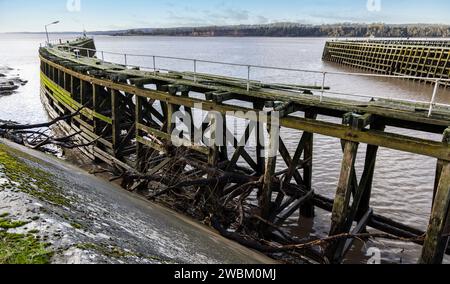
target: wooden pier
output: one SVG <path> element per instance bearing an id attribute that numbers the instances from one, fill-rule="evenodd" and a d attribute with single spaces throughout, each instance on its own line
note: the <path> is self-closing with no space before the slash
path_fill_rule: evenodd
<path id="1" fill-rule="evenodd" d="M 448 41 L 380 40 L 338 40 L 336 41 L 329 41 L 326 43 L 323 55 L 323 60 L 337 63 L 382 74 L 393 75 L 404 75 L 416 77 L 427 78 L 450 79 L 450 42 Z"/>
<path id="2" fill-rule="evenodd" d="M 175 176 L 184 178 L 178 184 L 190 184 L 183 190 L 208 191 L 220 200 L 232 200 L 243 195 L 249 197 L 253 191 L 259 197 L 258 214 L 264 224 L 282 224 L 298 210 L 304 217 L 314 217 L 316 207 L 332 212 L 331 236 L 347 233 L 359 234 L 369 227 L 403 238 L 411 238 L 424 247 L 419 263 L 441 263 L 445 253 L 449 252 L 447 245 L 449 228 L 448 221 L 450 201 L 450 108 L 438 107 L 428 116 L 429 105 L 376 99 L 366 103 L 336 98 L 321 97 L 308 90 L 292 93 L 293 86 L 272 88 L 259 82 L 253 82 L 250 87 L 245 80 L 188 72 L 175 72 L 145 71 L 138 68 L 109 63 L 89 52 L 84 56 L 77 55 L 76 44 L 93 45 L 92 40 L 86 39 L 74 43 L 40 48 L 41 70 L 41 97 L 51 116 L 58 117 L 74 113 L 81 109 L 81 114 L 59 124 L 66 132 L 78 135 L 83 143 L 94 143 L 83 152 L 92 159 L 140 176 L 145 179 L 162 172 L 169 174 L 176 168 Z M 436 158 L 438 168 L 430 170 L 430 174 L 436 174 L 435 198 L 428 228 L 413 228 L 387 218 L 372 210 L 370 201 L 378 150 L 381 147 Z M 260 140 L 256 141 L 256 152 L 235 142 L 234 148 L 209 146 L 192 138 L 183 138 L 184 146 L 178 148 L 173 145 L 172 130 L 191 123 L 171 120 L 177 110 L 194 116 L 202 116 L 196 108 L 200 105 L 205 112 L 213 112 L 228 119 L 229 115 L 248 120 L 247 112 L 262 110 L 269 116 L 276 111 L 280 114 L 279 128 L 288 128 L 297 133 L 298 147 L 294 153 L 289 152 L 282 138 L 269 136 L 270 142 L 279 144 L 277 155 L 268 157 Z M 314 139 L 316 134 L 337 138 L 342 141 L 343 156 L 341 173 L 334 201 L 314 193 L 313 175 Z M 352 241 L 342 240 L 328 245 L 326 257 L 332 262 L 341 263 L 352 246 Z M 444 135 L 442 141 L 426 140 L 385 131 L 390 126 L 390 130 L 409 129 Z M 354 167 L 360 144 L 368 144 L 363 174 L 359 178 Z M 244 142 L 249 142 L 251 132 L 264 133 L 275 126 L 256 123 L 256 130 L 249 121 Z M 213 118 L 202 130 L 212 132 L 211 139 L 217 139 L 217 124 Z M 340 43 L 329 43 L 327 57 L 337 61 L 333 48 Z M 436 75 L 449 76 L 442 68 L 434 66 Z M 378 62 L 373 68 L 388 65 L 387 61 L 373 59 Z M 343 124 L 326 122 L 329 117 L 340 119 Z M 174 163 L 172 157 L 182 150 L 183 156 Z M 433 58 L 448 61 L 448 54 L 441 57 L 433 53 Z M 284 160 L 286 167 L 277 168 L 277 160 Z M 194 185 L 188 181 L 203 179 L 205 183 Z M 254 118 L 258 123 L 262 118 L 258 115 Z M 385 55 L 374 55 L 377 59 Z M 366 53 L 378 52 L 371 49 Z"/>

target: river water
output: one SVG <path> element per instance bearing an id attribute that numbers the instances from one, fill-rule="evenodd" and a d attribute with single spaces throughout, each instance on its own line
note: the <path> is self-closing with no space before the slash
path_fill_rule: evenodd
<path id="1" fill-rule="evenodd" d="M 305 38 L 298 39 L 282 38 L 192 38 L 170 37 L 119 37 L 97 36 L 95 40 L 98 49 L 107 51 L 182 57 L 245 64 L 274 66 L 312 70 L 354 72 L 359 70 L 322 62 L 321 58 L 325 39 Z M 429 219 L 436 161 L 433 159 L 380 148 L 374 182 L 372 205 L 376 213 L 387 216 L 425 231 Z M 39 100 L 39 62 L 37 54 L 39 43 L 46 39 L 41 35 L 0 35 L 0 65 L 6 65 L 17 69 L 12 71 L 30 82 L 15 95 L 0 98 L 0 119 L 9 119 L 27 123 L 45 120 L 47 116 Z M 340 76 L 328 76 L 326 83 L 334 91 L 382 97 L 430 101 L 433 87 L 420 83 L 402 80 Z M 315 141 L 313 185 L 317 192 L 329 197 L 334 196 L 339 176 L 342 157 L 341 145 L 339 140 L 316 135 Z M 352 263 L 365 263 L 368 258 L 364 256 L 371 246 L 380 249 L 383 261 L 399 263 L 415 263 L 421 248 L 414 245 L 393 242 L 377 241 L 354 249 L 348 261 Z M 265 70 L 252 70 L 252 79 L 268 82 L 320 85 L 322 81 L 321 75 L 305 73 Z M 294 233 L 307 236 L 306 232 L 312 231 L 311 236 L 325 236 L 329 230 L 330 214 L 318 210 L 316 220 L 299 220 L 295 217 L 289 220 L 287 229 Z M 203 72 L 237 76 L 246 78 L 247 68 L 199 63 L 196 70 Z M 157 64 L 159 68 L 183 71 L 193 71 L 192 63 L 158 59 Z M 294 152 L 300 138 L 298 133 L 284 131 L 282 135 L 290 151 Z M 145 59 L 129 56 L 127 59 L 130 64 L 152 67 L 152 58 Z M 441 136 L 415 132 L 404 131 L 401 133 L 441 141 Z M 356 170 L 361 174 L 364 161 L 365 146 L 361 146 Z M 450 103 L 450 91 L 439 90 L 438 102 Z M 105 55 L 106 59 L 123 63 L 123 57 Z M 66 39 L 74 35 L 65 35 Z M 339 121 L 330 119 L 333 123 Z"/>

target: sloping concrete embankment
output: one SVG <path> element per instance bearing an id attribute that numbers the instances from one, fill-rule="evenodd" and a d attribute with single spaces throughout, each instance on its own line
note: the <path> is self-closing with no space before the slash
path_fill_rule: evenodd
<path id="1" fill-rule="evenodd" d="M 117 186 L 95 177 L 59 159 L 16 145 L 0 139 L 0 225 L 0 233 L 4 239 L 0 241 L 0 262 L 9 263 L 19 262 L 40 263 L 183 263 L 256 264 L 273 262 L 270 259 L 223 238 L 207 228 L 166 209 L 150 203 L 124 191 Z"/>

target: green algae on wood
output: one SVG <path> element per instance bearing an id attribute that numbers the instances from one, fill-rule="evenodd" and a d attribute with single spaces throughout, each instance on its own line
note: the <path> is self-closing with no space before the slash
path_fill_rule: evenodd
<path id="1" fill-rule="evenodd" d="M 51 203 L 55 205 L 64 206 L 70 206 L 70 199 L 64 195 L 62 189 L 57 185 L 53 179 L 53 175 L 41 169 L 35 167 L 31 167 L 14 155 L 10 149 L 4 145 L 0 144 L 0 174 L 2 174 L 8 179 L 7 183 L 0 184 L 0 188 L 7 189 L 15 188 L 19 191 L 30 195 L 42 201 Z"/>

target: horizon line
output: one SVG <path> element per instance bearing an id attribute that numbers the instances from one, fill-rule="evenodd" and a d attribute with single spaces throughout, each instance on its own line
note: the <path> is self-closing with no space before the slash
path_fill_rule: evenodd
<path id="1" fill-rule="evenodd" d="M 370 22 L 371 23 L 363 22 L 339 22 L 333 23 L 315 24 L 311 24 L 295 22 L 273 22 L 275 23 L 261 24 L 241 24 L 219 25 L 210 25 L 188 26 L 161 27 L 138 27 L 118 29 L 112 29 L 100 30 L 86 31 L 87 34 L 96 33 L 109 32 L 116 32 L 136 30 L 146 30 L 157 29 L 161 30 L 168 29 L 180 29 L 184 28 L 188 29 L 199 28 L 224 27 L 253 26 L 267 26 L 279 24 L 294 24 L 306 26 L 321 26 L 344 25 L 375 25 L 380 24 L 384 25 L 397 26 L 423 25 L 432 26 L 445 26 L 450 27 L 450 24 L 436 23 L 422 23 L 418 22 L 414 23 L 400 23 Z M 14 32 L 0 32 L 0 34 L 45 34 L 45 31 L 16 31 Z M 57 32 L 48 32 L 51 34 L 63 34 L 78 33 L 82 33 L 85 31 L 59 31 Z"/>

